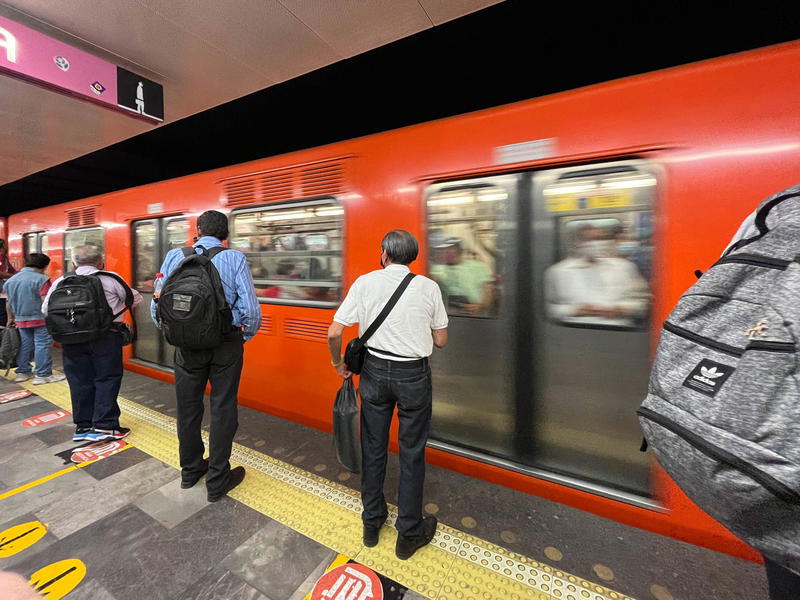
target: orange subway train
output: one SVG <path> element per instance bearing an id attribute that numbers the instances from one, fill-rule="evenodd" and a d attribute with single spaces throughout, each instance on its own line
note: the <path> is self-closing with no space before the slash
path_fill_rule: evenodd
<path id="1" fill-rule="evenodd" d="M 149 319 L 148 307 L 160 262 L 168 249 L 192 243 L 197 215 L 212 208 L 230 216 L 230 246 L 246 252 L 262 306 L 263 323 L 257 336 L 246 345 L 240 404 L 324 430 L 331 430 L 332 402 L 339 383 L 326 351 L 326 330 L 341 298 L 359 274 L 378 268 L 381 236 L 395 227 L 410 230 L 421 240 L 420 257 L 412 267 L 439 280 L 450 314 L 450 345 L 433 356 L 434 412 L 428 462 L 626 523 L 755 561 L 759 556 L 691 503 L 640 447 L 641 434 L 635 412 L 646 390 L 650 359 L 664 318 L 681 293 L 695 280 L 693 272 L 714 262 L 742 220 L 763 198 L 800 180 L 800 43 L 793 42 L 601 84 L 482 111 L 13 215 L 6 222 L 13 262 L 20 265 L 26 252 L 45 251 L 53 258 L 52 276 L 66 267 L 73 246 L 91 242 L 104 247 L 107 268 L 123 273 L 148 300 L 136 315 L 140 339 L 125 351 L 127 369 L 171 382 L 172 351 Z M 614 271 L 602 284 L 585 281 L 574 254 L 589 249 L 613 260 Z M 598 298 L 598 306 L 574 309 L 586 297 Z"/>

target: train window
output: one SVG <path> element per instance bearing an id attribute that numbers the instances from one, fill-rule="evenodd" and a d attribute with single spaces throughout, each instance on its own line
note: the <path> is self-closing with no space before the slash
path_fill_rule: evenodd
<path id="1" fill-rule="evenodd" d="M 64 271 L 67 272 L 74 270 L 74 266 L 72 262 L 72 252 L 75 247 L 83 245 L 93 245 L 98 246 L 104 256 L 105 234 L 103 229 L 99 227 L 68 230 L 64 232 Z"/>
<path id="2" fill-rule="evenodd" d="M 442 187 L 428 197 L 427 202 L 429 230 L 429 275 L 440 285 L 449 315 L 489 318 L 498 316 L 503 284 L 501 273 L 502 256 L 497 242 L 502 215 L 506 212 L 508 193 L 503 187 L 485 182 L 480 183 Z"/>
<path id="3" fill-rule="evenodd" d="M 545 310 L 549 319 L 564 326 L 629 329 L 646 327 L 650 301 L 649 281 L 652 270 L 651 219 L 650 207 L 655 181 L 652 176 L 630 169 L 613 168 L 608 170 L 590 169 L 569 173 L 544 185 L 542 191 L 545 209 L 551 214 L 554 225 L 554 243 L 553 262 L 544 273 Z"/>
<path id="4" fill-rule="evenodd" d="M 316 306 L 334 306 L 340 300 L 342 272 L 342 247 L 343 209 L 331 199 L 297 204 L 281 205 L 239 212 L 232 214 L 230 246 L 247 254 L 257 293 L 261 302 L 270 303 Z"/>
<path id="5" fill-rule="evenodd" d="M 173 249 L 185 246 L 187 242 L 188 230 L 188 221 L 184 218 L 165 218 L 156 220 L 140 221 L 135 223 L 133 240 L 134 252 L 134 282 L 137 290 L 146 293 L 152 293 L 154 289 L 156 274 L 167 252 Z"/>
<path id="6" fill-rule="evenodd" d="M 48 245 L 47 234 L 43 232 L 35 232 L 23 234 L 23 251 L 24 259 L 26 262 L 31 253 L 48 253 Z"/>

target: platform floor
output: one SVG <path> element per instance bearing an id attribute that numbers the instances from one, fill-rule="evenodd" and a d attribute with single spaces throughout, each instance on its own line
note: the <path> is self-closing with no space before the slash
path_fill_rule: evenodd
<path id="1" fill-rule="evenodd" d="M 186 492 L 179 487 L 173 386 L 127 372 L 121 394 L 123 425 L 133 428 L 126 447 L 107 457 L 78 467 L 69 459 L 80 444 L 71 442 L 73 427 L 69 416 L 35 427 L 23 427 L 24 420 L 56 410 L 70 411 L 66 383 L 27 387 L 36 395 L 0 405 L 0 570 L 14 570 L 28 577 L 51 563 L 79 558 L 87 573 L 67 597 L 71 600 L 195 599 L 304 600 L 327 568 L 353 560 L 379 573 L 388 599 L 469 599 L 518 598 L 572 600 L 761 600 L 767 598 L 763 567 L 611 521 L 549 501 L 431 466 L 426 481 L 426 511 L 441 520 L 435 542 L 404 562 L 393 557 L 395 530 L 386 525 L 376 549 L 362 547 L 357 478 L 342 470 L 335 459 L 330 435 L 242 407 L 232 461 L 249 469 L 244 483 L 218 504 L 206 503 L 203 483 Z M 34 544 L 9 557 L 2 533 L 13 527 L 37 521 L 46 525 L 46 534 Z M 387 480 L 387 500 L 396 498 L 397 458 L 392 455 Z M 0 394 L 22 387 L 0 379 Z M 27 540 L 40 535 L 30 527 Z"/>

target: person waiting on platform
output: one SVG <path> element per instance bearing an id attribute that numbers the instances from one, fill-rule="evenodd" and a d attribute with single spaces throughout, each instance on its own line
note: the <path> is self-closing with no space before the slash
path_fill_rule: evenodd
<path id="1" fill-rule="evenodd" d="M 635 327 L 645 315 L 649 304 L 648 288 L 634 263 L 626 259 L 612 256 L 614 249 L 603 228 L 586 224 L 577 229 L 574 234 L 572 255 L 548 268 L 545 273 L 545 293 L 548 316 L 563 324 L 580 326 Z"/>
<path id="2" fill-rule="evenodd" d="M 31 253 L 25 263 L 25 267 L 5 282 L 4 288 L 8 296 L 8 307 L 9 321 L 14 323 L 20 332 L 20 350 L 17 360 L 16 376 L 14 381 L 20 383 L 32 378 L 31 360 L 35 361 L 36 375 L 32 383 L 36 385 L 56 382 L 64 379 L 64 375 L 53 375 L 52 370 L 52 338 L 46 327 L 42 306 L 43 299 L 51 286 L 51 280 L 44 273 L 51 261 L 47 255 L 39 253 Z"/>
<path id="3" fill-rule="evenodd" d="M 378 544 L 380 528 L 389 514 L 383 490 L 386 471 L 390 424 L 396 404 L 399 419 L 400 477 L 398 497 L 399 513 L 396 524 L 398 535 L 395 552 L 404 561 L 433 539 L 437 524 L 436 517 L 422 517 L 422 504 L 425 469 L 425 448 L 430 428 L 432 409 L 431 371 L 428 360 L 434 345 L 442 349 L 447 343 L 448 318 L 439 285 L 422 275 L 413 277 L 397 303 L 369 341 L 360 381 L 361 411 L 363 542 L 368 548 Z M 352 376 L 340 355 L 344 328 L 358 323 L 361 335 L 376 318 L 400 284 L 410 273 L 409 266 L 418 256 L 418 242 L 410 232 L 395 229 L 382 239 L 380 262 L 383 268 L 361 276 L 354 282 L 329 327 L 328 340 L 333 366 L 343 378 Z"/>
<path id="4" fill-rule="evenodd" d="M 62 345 L 63 368 L 69 385 L 73 412 L 76 429 L 73 441 L 98 441 L 125 438 L 131 430 L 120 426 L 118 397 L 123 375 L 123 363 L 122 359 L 123 337 L 119 331 L 112 329 L 92 341 Z M 75 247 L 72 254 L 76 275 L 84 276 L 95 275 L 99 279 L 110 310 L 116 323 L 123 323 L 128 292 L 132 293 L 132 308 L 141 304 L 142 296 L 135 290 L 127 289 L 110 275 L 96 274 L 104 268 L 102 249 L 95 245 L 88 244 Z M 65 277 L 60 277 L 53 283 L 42 305 L 42 313 L 47 316 L 50 299 Z"/>
<path id="5" fill-rule="evenodd" d="M 0 239 L 0 326 L 4 326 L 7 324 L 6 299 L 6 294 L 4 290 L 4 285 L 5 281 L 15 274 L 16 270 L 11 263 L 8 255 L 6 243 L 4 239 Z"/>
<path id="6" fill-rule="evenodd" d="M 261 311 L 246 256 L 240 251 L 222 247 L 229 234 L 227 217 L 219 211 L 210 210 L 201 214 L 197 221 L 198 238 L 193 247 L 195 253 L 208 256 L 221 281 L 224 298 L 230 310 L 230 323 L 218 346 L 207 349 L 193 349 L 179 346 L 175 350 L 175 387 L 177 402 L 177 428 L 181 469 L 181 488 L 192 488 L 206 472 L 207 501 L 216 502 L 243 481 L 246 472 L 242 466 L 231 469 L 229 461 L 234 436 L 238 427 L 238 390 L 243 364 L 244 343 L 253 338 L 261 325 Z M 185 256 L 183 248 L 175 248 L 166 255 L 157 280 L 154 300 L 151 304 L 151 317 L 158 327 L 163 326 L 158 317 L 157 302 L 170 277 L 184 260 L 191 260 L 191 250 Z M 204 411 L 203 398 L 206 387 L 211 382 L 210 407 L 211 413 L 210 454 L 209 459 L 203 459 L 205 449 L 201 435 L 201 425 Z M 177 310 L 187 310 L 183 305 Z"/>

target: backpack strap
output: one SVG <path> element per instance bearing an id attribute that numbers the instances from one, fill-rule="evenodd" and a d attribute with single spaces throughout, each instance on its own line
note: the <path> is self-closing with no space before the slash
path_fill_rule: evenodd
<path id="1" fill-rule="evenodd" d="M 754 224 L 760 233 L 749 238 L 742 239 L 729 247 L 723 256 L 726 256 L 732 252 L 761 239 L 770 231 L 766 221 L 769 214 L 773 208 L 787 200 L 794 198 L 800 198 L 800 193 L 794 192 L 786 194 L 780 195 L 763 205 L 757 212 L 754 220 Z"/>
<path id="2" fill-rule="evenodd" d="M 208 250 L 204 248 L 204 252 L 208 257 L 210 261 L 212 259 L 221 252 L 230 249 L 222 246 L 217 246 L 219 247 L 214 247 Z"/>
<path id="3" fill-rule="evenodd" d="M 368 339 L 372 336 L 388 316 L 416 274 L 412 273 L 408 273 L 396 289 L 376 319 L 370 325 L 360 338 L 361 342 L 365 344 Z M 383 352 L 381 349 L 376 351 Z"/>
<path id="4" fill-rule="evenodd" d="M 183 252 L 184 257 L 187 257 L 191 256 L 196 253 L 194 247 L 190 246 L 186 247 L 181 248 L 182 254 Z"/>
<path id="5" fill-rule="evenodd" d="M 99 270 L 92 275 L 102 275 L 107 276 L 121 284 L 125 292 L 125 299 L 124 301 L 125 307 L 120 311 L 112 316 L 114 320 L 121 315 L 127 310 L 131 311 L 131 315 L 133 316 L 132 310 L 133 302 L 133 293 L 129 285 L 118 274 L 111 272 Z"/>

